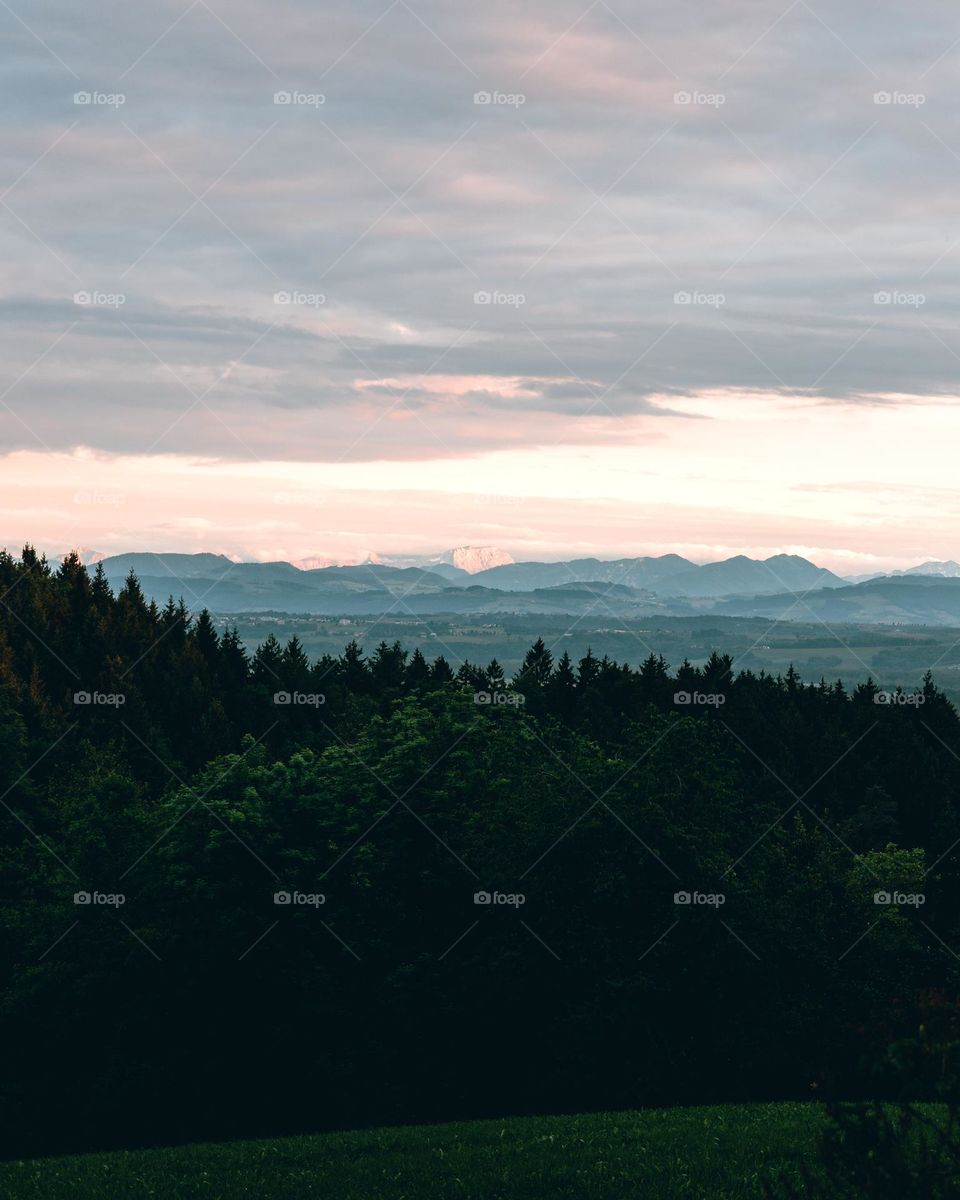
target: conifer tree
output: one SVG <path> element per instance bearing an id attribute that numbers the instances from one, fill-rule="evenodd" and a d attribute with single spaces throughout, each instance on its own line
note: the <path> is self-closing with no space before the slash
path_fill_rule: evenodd
<path id="1" fill-rule="evenodd" d="M 504 671 L 496 658 L 493 658 L 485 669 L 485 673 L 488 687 L 493 691 L 502 691 L 506 686 L 506 680 Z"/>
<path id="2" fill-rule="evenodd" d="M 255 683 L 265 686 L 273 692 L 281 689 L 282 650 L 278 639 L 271 633 L 258 647 L 254 654 L 252 665 L 252 676 Z"/>
<path id="3" fill-rule="evenodd" d="M 435 684 L 444 684 L 454 681 L 454 675 L 450 667 L 445 658 L 441 655 L 436 658 L 431 669 L 431 678 Z"/>
<path id="4" fill-rule="evenodd" d="M 294 634 L 284 648 L 282 654 L 281 676 L 286 689 L 292 691 L 305 691 L 308 687 L 310 676 L 310 662 L 298 637 Z"/>
<path id="5" fill-rule="evenodd" d="M 192 639 L 204 660 L 212 667 L 218 659 L 219 643 L 219 638 L 209 611 L 205 607 L 198 618 L 191 632 Z"/>
<path id="6" fill-rule="evenodd" d="M 340 660 L 339 673 L 345 688 L 350 692 L 359 695 L 368 693 L 370 682 L 370 674 L 362 652 L 362 648 L 355 638 L 348 643 Z"/>
<path id="7" fill-rule="evenodd" d="M 421 650 L 418 646 L 414 651 L 407 665 L 405 673 L 405 685 L 409 690 L 426 687 L 431 677 L 430 668 Z"/>
<path id="8" fill-rule="evenodd" d="M 596 683 L 599 676 L 599 665 L 589 646 L 586 653 L 578 663 L 577 678 L 577 685 L 579 690 L 584 691 Z"/>
<path id="9" fill-rule="evenodd" d="M 523 687 L 531 686 L 537 688 L 541 688 L 545 685 L 551 674 L 553 663 L 553 655 L 545 645 L 542 638 L 538 638 L 534 644 L 524 657 L 523 663 L 516 677 L 517 684 Z"/>

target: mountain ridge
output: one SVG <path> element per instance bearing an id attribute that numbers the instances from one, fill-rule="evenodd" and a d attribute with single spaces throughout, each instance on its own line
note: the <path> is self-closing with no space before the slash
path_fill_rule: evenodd
<path id="1" fill-rule="evenodd" d="M 839 575 L 799 555 L 779 553 L 760 560 L 741 554 L 718 560 L 697 563 L 678 554 L 628 556 L 610 559 L 590 557 L 554 560 L 518 560 L 494 545 L 464 545 L 429 554 L 382 554 L 371 551 L 345 556 L 315 554 L 293 559 L 244 561 L 226 554 L 136 551 L 110 555 L 86 546 L 57 554 L 54 559 L 60 563 L 71 553 L 76 553 L 82 564 L 89 567 L 101 562 L 117 565 L 147 559 L 161 564 L 160 574 L 172 573 L 169 564 L 176 563 L 179 569 L 193 573 L 192 564 L 215 559 L 224 565 L 264 566 L 281 563 L 304 572 L 349 567 L 424 568 L 456 580 L 468 575 L 480 576 L 501 586 L 521 587 L 533 579 L 612 581 L 618 574 L 635 576 L 642 570 L 646 582 L 663 580 L 668 573 L 676 573 L 678 586 L 683 582 L 681 573 L 703 573 L 705 577 L 731 575 L 738 570 L 764 567 L 774 584 L 778 574 L 790 576 L 814 568 L 832 586 L 855 584 L 885 577 L 914 576 L 960 578 L 960 563 L 954 560 L 929 560 L 908 568 L 875 571 L 856 575 Z"/>
<path id="2" fill-rule="evenodd" d="M 844 581 L 797 556 L 779 556 L 763 561 L 740 556 L 713 564 L 697 565 L 679 555 L 602 560 L 590 558 L 551 563 L 500 563 L 471 573 L 449 561 L 423 565 L 392 565 L 368 560 L 358 564 L 303 567 L 286 561 L 251 563 L 236 562 L 222 554 L 162 554 L 134 552 L 103 559 L 99 564 L 112 587 L 121 588 L 132 571 L 146 597 L 159 603 L 179 593 L 190 607 L 202 605 L 225 612 L 267 610 L 333 613 L 360 606 L 366 611 L 406 606 L 415 598 L 432 611 L 445 604 L 466 612 L 473 603 L 485 608 L 527 610 L 541 602 L 553 609 L 567 596 L 575 611 L 609 604 L 614 597 L 639 612 L 673 601 L 777 592 L 785 586 L 805 589 L 843 585 Z M 487 559 L 482 555 L 470 560 L 473 566 Z"/>
<path id="3" fill-rule="evenodd" d="M 470 573 L 448 561 L 427 565 L 395 565 L 367 560 L 357 564 L 302 567 L 290 562 L 238 562 L 221 553 L 163 554 L 134 552 L 106 558 L 87 572 L 102 568 L 112 588 L 120 590 L 132 570 L 146 598 L 161 604 L 180 595 L 191 611 L 206 607 L 217 613 L 268 612 L 326 615 L 567 613 L 573 616 L 606 614 L 625 620 L 660 615 L 738 615 L 797 621 L 814 612 L 821 620 L 859 623 L 960 624 L 960 566 L 954 576 L 951 562 L 929 562 L 904 571 L 852 583 L 798 555 L 779 554 L 760 560 L 741 555 L 699 565 L 675 554 L 606 560 L 587 558 L 556 562 L 509 562 Z"/>

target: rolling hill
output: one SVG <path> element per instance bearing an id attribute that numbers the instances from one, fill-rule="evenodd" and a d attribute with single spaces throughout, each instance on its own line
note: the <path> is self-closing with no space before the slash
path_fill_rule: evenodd
<path id="1" fill-rule="evenodd" d="M 762 1200 L 764 1176 L 782 1170 L 797 1184 L 800 1164 L 811 1163 L 823 1111 L 812 1103 L 753 1104 L 567 1116 L 528 1117 L 93 1154 L 0 1164 L 0 1192 L 11 1200 L 117 1200 L 257 1197 L 261 1200 L 327 1200 L 439 1200 L 454 1196 L 467 1200 L 530 1200 L 549 1197 L 559 1200 L 625 1200 L 652 1195 L 664 1200 Z"/>
<path id="2" fill-rule="evenodd" d="M 326 566 L 304 569 L 288 562 L 235 562 L 220 554 L 164 554 L 134 553 L 103 559 L 102 567 L 111 586 L 117 591 L 133 570 L 146 597 L 163 605 L 171 594 L 195 611 L 205 606 L 217 614 L 269 612 L 351 616 L 393 612 L 412 614 L 607 614 L 615 619 L 702 614 L 808 621 L 948 625 L 960 624 L 960 579 L 950 573 L 950 563 L 933 563 L 905 572 L 852 583 L 798 555 L 777 555 L 761 561 L 743 556 L 697 566 L 678 555 L 612 560 L 589 558 L 558 562 L 507 563 L 469 573 L 449 562 L 407 566 L 368 562 L 353 566 Z"/>

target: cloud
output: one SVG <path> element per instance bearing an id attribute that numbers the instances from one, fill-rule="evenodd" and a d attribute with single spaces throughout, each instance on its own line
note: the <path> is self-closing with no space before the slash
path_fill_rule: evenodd
<path id="1" fill-rule="evenodd" d="M 737 396 L 781 419 L 783 402 L 838 412 L 952 402 L 960 369 L 960 242 L 954 214 L 960 159 L 954 5 L 931 0 L 908 12 L 888 0 L 772 8 L 738 0 L 710 6 L 567 2 L 452 7 L 437 0 L 333 0 L 320 11 L 306 0 L 131 4 L 107 0 L 93 11 L 37 0 L 21 21 L 1 9 L 0 97 L 12 127 L 1 151 L 0 251 L 8 268 L 0 302 L 0 450 L 58 454 L 83 445 L 116 456 L 198 456 L 220 462 L 439 463 L 538 446 L 590 450 L 624 444 L 643 452 L 676 426 L 711 425 L 718 474 L 738 433 L 703 396 Z M 836 424 L 848 462 L 858 455 L 856 426 Z M 818 484 L 793 463 L 795 487 Z M 74 303 L 83 293 L 115 300 Z"/>

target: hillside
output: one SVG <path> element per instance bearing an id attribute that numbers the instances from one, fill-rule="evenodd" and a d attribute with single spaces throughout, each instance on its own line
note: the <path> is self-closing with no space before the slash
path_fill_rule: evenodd
<path id="1" fill-rule="evenodd" d="M 205 607 L 216 613 L 294 613 L 324 616 L 357 616 L 386 614 L 429 615 L 565 614 L 575 617 L 604 614 L 616 622 L 652 617 L 710 614 L 787 621 L 821 620 L 833 623 L 943 625 L 960 624 L 960 579 L 944 574 L 905 573 L 850 583 L 798 556 L 779 555 L 762 561 L 741 556 L 697 566 L 676 555 L 605 561 L 592 558 L 553 563 L 510 563 L 469 574 L 449 564 L 402 566 L 373 563 L 304 569 L 288 562 L 238 563 L 218 554 L 176 555 L 129 554 L 103 560 L 102 567 L 109 585 L 118 593 L 131 570 L 136 574 L 146 597 L 162 605 L 172 593 L 195 612 Z"/>
<path id="2" fill-rule="evenodd" d="M 621 617 L 660 613 L 686 614 L 705 601 L 737 595 L 757 595 L 781 592 L 787 588 L 806 591 L 843 586 L 844 580 L 798 556 L 778 556 L 762 561 L 741 556 L 700 567 L 677 555 L 613 560 L 583 559 L 560 562 L 503 563 L 484 569 L 475 569 L 490 555 L 471 560 L 471 573 L 450 562 L 410 565 L 372 561 L 353 566 L 331 565 L 308 566 L 286 562 L 237 563 L 219 554 L 139 554 L 118 555 L 101 562 L 108 582 L 118 592 L 131 571 L 136 574 L 146 596 L 162 605 L 172 593 L 194 610 L 205 606 L 216 612 L 279 611 L 333 615 L 365 614 L 402 610 L 414 613 L 565 613 L 578 616 L 606 608 Z"/>
<path id="3" fill-rule="evenodd" d="M 960 620 L 960 579 L 945 576 L 905 575 L 885 576 L 855 585 L 825 589 L 809 593 L 784 592 L 766 597 L 739 597 L 726 599 L 716 604 L 712 610 L 718 614 L 741 616 L 761 616 L 779 620 L 808 620 L 813 618 L 832 623 L 898 623 L 920 625 L 951 625 Z"/>
<path id="4" fill-rule="evenodd" d="M 0 1192 L 9 1200 L 129 1200 L 191 1200 L 198 1198 L 277 1200 L 439 1200 L 454 1196 L 466 1200 L 747 1200 L 762 1197 L 760 1177 L 779 1168 L 795 1179 L 797 1164 L 811 1159 L 820 1109 L 795 1102 L 570 1116 L 537 1117 L 365 1131 L 232 1143 L 199 1145 L 0 1164 Z"/>
<path id="5" fill-rule="evenodd" d="M 723 596 L 748 593 L 775 593 L 790 589 L 803 591 L 842 586 L 845 581 L 833 573 L 817 566 L 808 560 L 796 555 L 776 555 L 764 560 L 756 560 L 740 555 L 726 560 L 691 568 L 660 580 L 657 590 L 662 594 L 695 597 Z"/>

